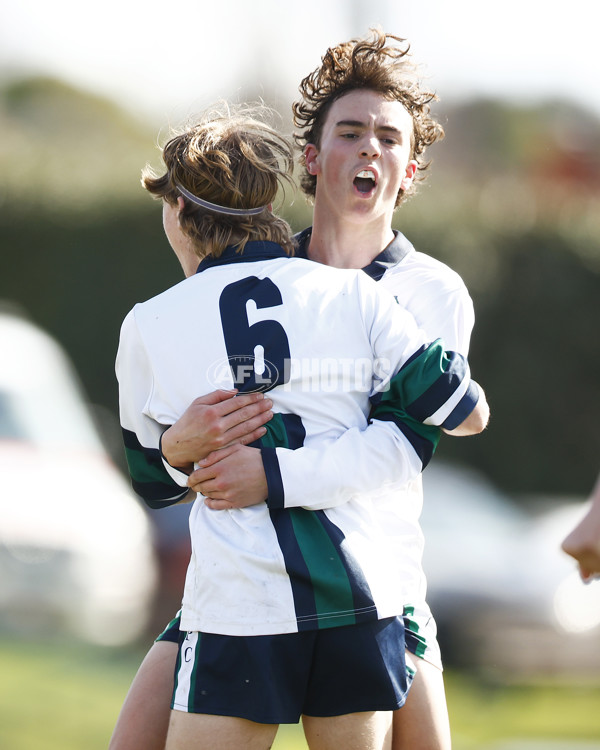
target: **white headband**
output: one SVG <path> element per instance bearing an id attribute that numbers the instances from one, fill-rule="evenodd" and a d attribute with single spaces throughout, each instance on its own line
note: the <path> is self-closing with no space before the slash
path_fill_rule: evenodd
<path id="1" fill-rule="evenodd" d="M 202 207 L 218 213 L 237 216 L 249 216 L 256 215 L 262 212 L 267 206 L 248 209 L 238 209 L 230 207 L 221 206 L 202 199 L 196 196 L 184 188 L 183 186 L 176 182 L 176 186 L 183 196 L 195 204 Z"/>

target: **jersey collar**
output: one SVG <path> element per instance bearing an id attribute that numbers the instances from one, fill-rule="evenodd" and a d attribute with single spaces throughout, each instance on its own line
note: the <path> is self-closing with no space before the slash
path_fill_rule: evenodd
<path id="1" fill-rule="evenodd" d="M 393 230 L 394 238 L 386 248 L 369 264 L 361 269 L 375 280 L 379 281 L 387 270 L 401 262 L 414 248 L 407 238 L 397 230 Z M 308 258 L 308 248 L 312 231 L 312 226 L 293 236 L 296 246 L 295 257 Z"/>
<path id="2" fill-rule="evenodd" d="M 283 257 L 287 258 L 289 257 L 285 250 L 277 243 L 269 241 L 248 241 L 245 246 L 243 252 L 240 253 L 235 246 L 228 246 L 219 257 L 215 258 L 207 255 L 200 263 L 197 270 L 197 273 L 216 266 L 234 263 L 260 261 Z"/>

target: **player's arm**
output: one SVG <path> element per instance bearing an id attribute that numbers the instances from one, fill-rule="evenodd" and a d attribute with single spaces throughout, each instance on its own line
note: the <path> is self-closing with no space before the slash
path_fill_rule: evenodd
<path id="1" fill-rule="evenodd" d="M 458 353 L 445 353 L 440 343 L 424 346 L 425 334 L 417 329 L 413 318 L 387 298 L 387 309 L 379 310 L 382 295 L 366 301 L 375 304 L 374 314 L 380 328 L 370 326 L 381 358 L 390 362 L 391 378 L 379 386 L 388 392 L 379 396 L 373 415 L 376 419 L 364 430 L 350 429 L 334 442 L 291 450 L 282 448 L 262 453 L 263 466 L 257 451 L 252 455 L 249 448 L 213 454 L 191 476 L 189 482 L 194 489 L 211 498 L 206 504 L 213 508 L 242 507 L 267 500 L 271 507 L 307 507 L 315 509 L 335 506 L 346 501 L 356 493 L 374 490 L 389 484 L 404 484 L 418 475 L 430 460 L 439 439 L 439 425 L 451 434 L 471 434 L 482 429 L 487 421 L 487 404 L 482 390 L 471 380 L 467 360 Z M 387 315 L 394 319 L 395 326 L 388 326 Z M 414 349 L 418 347 L 424 348 L 417 356 Z M 426 395 L 429 390 L 433 393 L 428 402 Z"/>
<path id="2" fill-rule="evenodd" d="M 483 392 L 471 378 L 466 360 L 458 355 L 448 357 L 440 341 L 427 347 L 391 378 L 388 389 L 376 402 L 371 414 L 371 421 L 365 430 L 349 429 L 333 443 L 324 446 L 312 445 L 293 451 L 277 448 L 277 465 L 269 469 L 276 479 L 269 482 L 269 504 L 278 498 L 283 507 L 303 506 L 315 509 L 330 507 L 346 502 L 356 493 L 369 492 L 389 485 L 402 486 L 420 474 L 433 456 L 443 429 L 453 434 L 460 434 L 466 419 L 469 432 L 477 421 L 481 427 L 486 419 L 487 406 Z M 481 400 L 483 416 L 472 416 Z M 279 496 L 271 494 L 271 485 L 281 488 Z"/>
<path id="3" fill-rule="evenodd" d="M 416 314 L 420 326 L 424 328 L 430 339 L 442 338 L 446 348 L 467 357 L 469 349 L 471 336 L 475 321 L 474 305 L 467 288 L 461 278 L 456 274 L 441 274 L 435 273 L 422 280 L 424 294 L 416 302 Z M 454 436 L 463 436 L 479 434 L 486 427 L 489 420 L 489 408 L 482 389 L 479 384 L 480 398 L 474 410 L 460 426 L 454 430 L 443 430 L 448 434 Z"/>
<path id="4" fill-rule="evenodd" d="M 435 334 L 430 338 L 442 338 L 447 349 L 457 352 L 466 358 L 468 354 L 471 334 L 475 320 L 473 303 L 467 289 L 462 280 L 457 279 L 455 284 L 443 290 L 434 290 L 436 305 L 427 311 L 426 326 L 426 332 Z M 478 383 L 480 396 L 476 406 L 472 412 L 458 427 L 453 430 L 444 429 L 445 434 L 457 437 L 480 434 L 486 427 L 489 421 L 490 410 L 482 388 Z"/>
<path id="5" fill-rule="evenodd" d="M 440 429 L 430 426 L 417 425 L 405 416 L 396 415 L 395 419 L 375 419 L 363 431 L 352 427 L 335 440 L 293 450 L 282 448 L 264 450 L 238 445 L 210 454 L 189 477 L 188 484 L 194 491 L 204 495 L 206 505 L 214 510 L 246 507 L 266 501 L 272 507 L 303 507 L 315 510 L 343 504 L 357 494 L 392 486 L 400 486 L 415 478 L 429 462 L 437 444 Z M 461 434 L 462 423 L 450 430 L 450 434 Z M 473 422 L 475 408 L 463 422 Z M 479 389 L 478 404 L 484 391 Z"/>
<path id="6" fill-rule="evenodd" d="M 171 467 L 177 468 L 188 474 L 193 471 L 195 463 L 214 451 L 237 443 L 246 445 L 262 437 L 266 431 L 264 424 L 272 418 L 272 402 L 261 393 L 241 394 L 237 396 L 235 391 L 225 391 L 219 390 L 195 399 L 177 422 L 170 427 L 163 433 L 161 441 L 161 450 L 164 457 Z"/>
<path id="7" fill-rule="evenodd" d="M 420 363 L 413 362 L 410 376 L 406 377 L 411 368 L 397 361 L 396 382 L 389 382 L 392 397 L 387 403 L 382 399 L 371 414 L 371 421 L 365 430 L 350 429 L 332 444 L 289 451 L 277 449 L 278 464 L 285 495 L 285 505 L 291 506 L 308 504 L 312 507 L 326 507 L 347 501 L 354 493 L 373 490 L 388 485 L 403 485 L 418 475 L 431 459 L 441 432 L 421 422 L 427 419 L 427 410 L 419 412 L 419 397 L 425 381 L 420 384 L 418 366 L 426 366 L 428 357 L 422 357 Z M 462 281 L 448 289 L 435 289 L 436 305 L 433 314 L 428 310 L 428 329 L 439 330 L 444 343 L 438 350 L 436 359 L 429 359 L 433 387 L 436 376 L 435 368 L 441 376 L 439 398 L 445 392 L 449 399 L 454 398 L 457 408 L 439 412 L 437 417 L 447 419 L 440 430 L 452 436 L 479 434 L 489 421 L 489 407 L 482 387 L 471 380 L 467 359 L 470 337 L 474 322 L 473 303 Z M 406 352 L 431 336 L 415 330 L 416 324 L 412 317 L 401 307 L 402 313 L 391 310 L 386 314 L 404 329 Z M 397 342 L 384 325 L 378 338 L 380 356 L 394 358 Z M 452 393 L 460 380 L 462 390 Z M 412 398 L 412 417 L 407 411 Z M 378 307 L 381 301 L 378 295 L 374 301 Z M 374 318 L 382 321 L 380 310 Z M 461 392 L 465 399 L 460 407 Z M 446 345 L 451 352 L 441 351 Z"/>
<path id="8" fill-rule="evenodd" d="M 152 387 L 152 378 L 144 347 L 135 322 L 135 313 L 131 312 L 123 324 L 116 366 L 118 380 L 121 421 L 127 459 L 133 487 L 139 496 L 151 507 L 155 508 L 195 499 L 195 495 L 187 486 L 188 475 L 193 471 L 195 461 L 222 447 L 236 443 L 244 444 L 259 439 L 265 432 L 264 424 L 272 418 L 272 402 L 261 394 L 245 394 L 236 396 L 235 392 L 217 391 L 195 399 L 177 422 L 169 427 L 160 424 L 145 414 L 145 406 Z"/>
<path id="9" fill-rule="evenodd" d="M 145 413 L 146 407 L 152 388 L 152 374 L 147 355 L 136 324 L 134 308 L 126 317 L 122 325 L 115 368 L 119 386 L 119 411 L 125 450 L 132 486 L 137 495 L 151 508 L 159 508 L 192 499 L 192 495 L 187 485 L 187 475 L 180 472 L 170 472 L 163 460 L 159 448 L 161 436 L 166 426 L 160 424 Z"/>
<path id="10" fill-rule="evenodd" d="M 347 501 L 355 494 L 374 490 L 389 484 L 404 484 L 418 475 L 428 463 L 438 442 L 441 426 L 450 433 L 467 434 L 487 422 L 487 406 L 483 392 L 471 379 L 467 361 L 457 353 L 445 353 L 441 341 L 422 347 L 421 353 L 405 357 L 404 365 L 385 384 L 385 393 L 378 395 L 373 413 L 374 420 L 365 430 L 349 429 L 333 442 L 291 450 L 282 448 L 250 454 L 251 448 L 211 454 L 190 477 L 189 485 L 211 499 L 205 503 L 213 509 L 242 507 L 264 501 L 274 508 L 300 506 L 313 509 L 332 507 Z M 472 417 L 480 405 L 483 416 Z"/>
<path id="11" fill-rule="evenodd" d="M 487 426 L 489 422 L 490 412 L 489 405 L 486 399 L 484 391 L 480 385 L 476 383 L 479 393 L 479 397 L 476 405 L 474 409 L 459 426 L 451 430 L 443 429 L 446 434 L 456 437 L 476 435 L 481 433 Z"/>
<path id="12" fill-rule="evenodd" d="M 206 505 L 215 510 L 246 507 L 266 501 L 271 508 L 301 507 L 317 510 L 343 504 L 356 494 L 373 490 L 391 483 L 405 483 L 419 474 L 422 467 L 422 461 L 409 442 L 392 422 L 374 422 L 364 430 L 350 428 L 334 441 L 317 443 L 294 450 L 285 448 L 261 449 L 237 445 L 214 453 L 207 457 L 189 477 L 188 484 L 195 491 L 204 494 Z"/>

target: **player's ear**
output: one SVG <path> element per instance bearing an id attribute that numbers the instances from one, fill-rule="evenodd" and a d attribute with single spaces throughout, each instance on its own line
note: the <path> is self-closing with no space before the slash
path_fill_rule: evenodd
<path id="1" fill-rule="evenodd" d="M 320 173 L 319 154 L 315 144 L 307 144 L 304 149 L 304 157 L 306 168 L 309 174 L 315 176 Z"/>
<path id="2" fill-rule="evenodd" d="M 408 190 L 411 187 L 418 167 L 417 160 L 410 160 L 407 165 L 404 178 L 402 179 L 400 187 L 404 191 Z"/>
<path id="3" fill-rule="evenodd" d="M 184 209 L 185 203 L 183 197 L 179 196 L 178 196 L 177 201 L 178 211 L 180 212 Z"/>

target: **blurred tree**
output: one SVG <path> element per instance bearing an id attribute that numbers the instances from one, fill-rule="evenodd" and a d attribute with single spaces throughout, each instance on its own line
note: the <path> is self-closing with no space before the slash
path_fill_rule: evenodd
<path id="1" fill-rule="evenodd" d="M 559 234 L 537 230 L 511 238 L 511 252 L 506 254 L 497 283 L 474 295 L 477 317 L 470 358 L 475 377 L 484 385 L 492 410 L 492 419 L 488 431 L 465 447 L 458 441 L 444 441 L 440 452 L 450 457 L 464 454 L 500 486 L 512 491 L 526 492 L 585 493 L 598 469 L 597 423 L 600 418 L 600 349 L 599 342 L 600 310 L 600 274 L 592 272 Z"/>
<path id="2" fill-rule="evenodd" d="M 35 78 L 9 82 L 0 92 L 0 127 L 2 131 L 0 146 L 0 201 L 20 201 L 33 207 L 45 207 L 51 210 L 68 208 L 70 215 L 92 211 L 103 212 L 107 204 L 141 202 L 144 196 L 139 186 L 140 169 L 146 161 L 157 158 L 156 131 L 104 99 L 78 90 L 62 82 L 48 78 Z"/>

